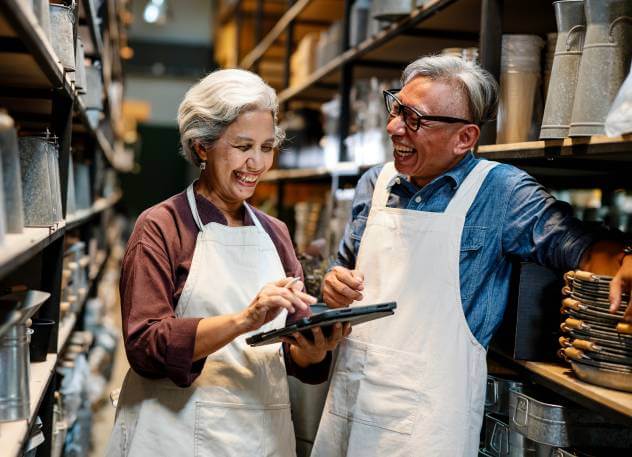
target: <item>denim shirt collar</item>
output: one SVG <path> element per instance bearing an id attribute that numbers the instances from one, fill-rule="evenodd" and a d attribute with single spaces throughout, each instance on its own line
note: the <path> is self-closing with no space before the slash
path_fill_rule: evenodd
<path id="1" fill-rule="evenodd" d="M 449 181 L 452 188 L 456 190 L 475 166 L 477 162 L 473 152 L 469 151 L 465 156 L 465 157 L 452 168 L 434 179 L 424 187 L 435 187 L 439 181 Z M 410 181 L 408 176 L 399 173 L 393 178 L 392 178 L 388 185 L 388 190 L 394 190 L 394 188 L 401 186 L 405 186 L 406 189 L 413 194 L 421 189 Z"/>

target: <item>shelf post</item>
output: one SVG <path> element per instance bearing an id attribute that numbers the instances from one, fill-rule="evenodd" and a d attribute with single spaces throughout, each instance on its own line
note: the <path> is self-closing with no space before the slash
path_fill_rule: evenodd
<path id="1" fill-rule="evenodd" d="M 264 0 L 257 0 L 256 7 L 255 22 L 254 26 L 255 30 L 255 42 L 256 44 L 260 43 L 263 37 L 263 32 L 264 10 Z M 257 60 L 253 66 L 253 70 L 255 73 L 259 73 L 259 61 Z"/>
<path id="2" fill-rule="evenodd" d="M 293 18 L 287 25 L 286 34 L 286 41 L 284 61 L 283 88 L 287 89 L 290 85 L 291 65 L 290 67 L 291 60 L 291 56 L 293 51 L 294 27 L 295 22 Z M 287 0 L 287 8 L 288 10 L 294 5 L 294 0 Z M 287 106 L 284 108 L 287 110 Z"/>
<path id="3" fill-rule="evenodd" d="M 480 43 L 479 45 L 481 66 L 491 73 L 498 82 L 500 81 L 501 49 L 502 49 L 502 19 L 504 0 L 482 0 L 481 7 Z M 496 119 L 492 122 L 489 122 L 483 126 L 480 139 L 479 144 L 483 145 L 496 143 Z"/>
<path id="4" fill-rule="evenodd" d="M 350 113 L 350 96 L 352 85 L 353 62 L 346 62 L 342 65 L 341 72 L 341 81 L 339 90 L 340 102 L 339 133 L 339 161 L 347 161 L 347 153 L 345 140 L 348 135 L 351 118 Z M 349 31 L 352 0 L 344 0 L 344 11 L 342 33 L 342 54 L 350 48 L 350 36 Z"/>

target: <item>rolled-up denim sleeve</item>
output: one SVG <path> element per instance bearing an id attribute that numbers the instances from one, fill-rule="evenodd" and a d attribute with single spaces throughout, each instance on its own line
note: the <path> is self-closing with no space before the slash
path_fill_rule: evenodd
<path id="1" fill-rule="evenodd" d="M 361 176 L 355 189 L 355 193 L 352 205 L 352 210 L 345 228 L 343 236 L 339 244 L 339 248 L 335 259 L 330 265 L 330 269 L 336 266 L 342 266 L 351 269 L 355 268 L 355 264 L 362 235 L 363 235 L 371 205 L 374 188 L 382 166 L 377 166 L 368 170 Z"/>
<path id="2" fill-rule="evenodd" d="M 502 249 L 504 254 L 514 255 L 524 260 L 533 261 L 550 268 L 563 271 L 577 268 L 586 249 L 598 239 L 609 236 L 605 227 L 584 223 L 573 216 L 572 207 L 567 203 L 556 199 L 541 185 L 526 173 L 522 172 L 513 178 L 513 190 L 508 200 L 502 227 Z"/>

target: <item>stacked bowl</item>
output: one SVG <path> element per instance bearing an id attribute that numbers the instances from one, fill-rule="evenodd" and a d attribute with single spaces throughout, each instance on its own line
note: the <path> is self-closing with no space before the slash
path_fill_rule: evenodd
<path id="1" fill-rule="evenodd" d="M 606 387 L 632 392 L 632 324 L 623 321 L 624 309 L 630 298 L 626 292 L 622 296 L 622 305 L 616 313 L 609 313 L 609 290 L 612 277 L 598 275 L 588 272 L 578 270 L 569 272 L 565 275 L 566 285 L 562 292 L 567 296 L 563 299 L 561 311 L 567 317 L 560 326 L 564 334 L 560 339 L 561 348 L 560 355 L 570 362 L 575 373 L 579 378 L 587 382 Z"/>

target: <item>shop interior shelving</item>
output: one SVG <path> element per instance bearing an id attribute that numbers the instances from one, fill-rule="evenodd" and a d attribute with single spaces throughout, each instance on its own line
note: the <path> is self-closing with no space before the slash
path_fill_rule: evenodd
<path id="1" fill-rule="evenodd" d="M 55 388 L 55 366 L 72 331 L 80 325 L 80 313 L 71 313 L 60 323 L 61 280 L 65 241 L 68 235 L 86 240 L 94 223 L 100 223 L 103 214 L 113 208 L 122 197 L 119 191 L 105 198 L 96 198 L 90 209 L 66 215 L 66 195 L 69 157 L 78 153 L 93 164 L 101 154 L 108 167 L 120 172 L 130 171 L 133 163 L 122 148 L 122 141 L 101 129 L 103 122 L 96 128 L 90 125 L 83 101 L 76 94 L 69 77 L 58 62 L 53 49 L 33 14 L 21 0 L 1 0 L 0 5 L 0 107 L 5 108 L 19 127 L 27 131 L 39 131 L 47 129 L 57 136 L 59 144 L 59 161 L 64 220 L 53 227 L 26 227 L 21 234 L 7 234 L 4 243 L 0 248 L 0 290 L 21 284 L 52 293 L 39 312 L 40 317 L 50 318 L 56 321 L 46 362 L 31 364 L 30 390 L 31 412 L 28 420 L 0 423 L 0 455 L 10 457 L 22 455 L 31 429 L 38 415 L 42 420 L 45 441 L 38 449 L 38 457 L 51 455 L 53 396 Z M 117 33 L 121 2 L 117 0 L 106 0 L 104 8 L 106 14 L 101 25 L 92 0 L 81 0 L 79 26 L 87 26 L 87 35 L 82 37 L 86 46 L 88 58 L 100 60 L 103 65 L 105 91 L 106 123 L 109 103 L 107 85 L 122 78 Z M 106 246 L 93 266 L 88 289 L 80 304 L 80 310 L 95 290 L 109 254 Z"/>
<path id="2" fill-rule="evenodd" d="M 341 138 L 345 138 L 349 130 L 349 99 L 353 80 L 366 77 L 397 78 L 406 64 L 420 55 L 455 46 L 479 46 L 481 65 L 498 78 L 500 71 L 500 48 L 503 33 L 545 34 L 556 30 L 552 4 L 547 0 L 528 2 L 517 0 L 431 0 L 352 48 L 348 36 L 343 36 L 343 51 L 300 83 L 290 86 L 289 72 L 290 56 L 299 40 L 306 33 L 305 11 L 321 9 L 323 31 L 335 20 L 342 19 L 347 34 L 349 29 L 349 17 L 352 1 L 327 2 L 311 1 L 290 2 L 291 7 L 283 14 L 268 11 L 261 1 L 243 1 L 231 2 L 220 17 L 220 25 L 237 17 L 240 26 L 235 53 L 244 57 L 239 60 L 242 67 L 256 70 L 277 89 L 283 109 L 305 106 L 317 106 L 338 94 L 341 100 L 339 132 Z M 508 144 L 495 144 L 495 125 L 491 125 L 483 133 L 481 145 L 476 152 L 481 157 L 513 164 L 527 170 L 546 185 L 550 183 L 563 187 L 586 188 L 629 188 L 629 177 L 632 170 L 632 135 L 614 138 L 596 137 Z M 598 387 L 580 381 L 572 375 L 568 366 L 554 363 L 517 362 L 510 359 L 504 361 L 534 380 L 596 411 L 606 411 L 632 424 L 632 394 Z M 268 194 L 276 186 L 278 212 L 285 205 L 293 203 L 296 186 L 334 188 L 339 178 L 356 179 L 370 166 L 342 165 L 334 169 L 274 169 L 267 173 L 261 187 Z M 257 47 L 245 36 L 252 35 L 254 28 Z M 293 192 L 283 190 L 290 185 Z"/>

